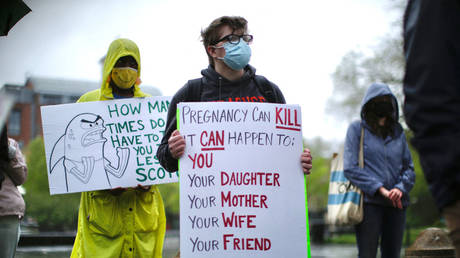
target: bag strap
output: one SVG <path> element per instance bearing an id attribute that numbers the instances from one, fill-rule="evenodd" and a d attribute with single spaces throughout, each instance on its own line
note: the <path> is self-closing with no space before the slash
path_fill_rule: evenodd
<path id="1" fill-rule="evenodd" d="M 188 102 L 197 102 L 201 101 L 202 84 L 202 78 L 198 78 L 198 79 L 189 80 L 188 82 L 186 100 Z"/>
<path id="2" fill-rule="evenodd" d="M 268 80 L 263 76 L 256 75 L 254 79 L 256 85 L 261 92 L 265 99 L 270 103 L 279 103 L 278 97 L 272 86 Z"/>
<path id="3" fill-rule="evenodd" d="M 360 168 L 364 168 L 364 153 L 363 149 L 364 135 L 364 128 L 362 125 L 361 128 L 360 142 L 359 151 L 359 166 Z"/>

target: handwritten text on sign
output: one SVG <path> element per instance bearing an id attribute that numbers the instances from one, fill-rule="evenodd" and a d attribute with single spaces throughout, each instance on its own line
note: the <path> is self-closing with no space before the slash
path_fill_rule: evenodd
<path id="1" fill-rule="evenodd" d="M 300 107 L 296 105 L 289 105 L 253 103 L 179 103 L 178 108 L 178 116 L 180 131 L 186 142 L 186 152 L 180 161 L 181 219 L 180 223 L 181 243 L 181 257 L 240 257 L 244 256 L 259 257 L 307 257 L 307 250 L 304 177 L 301 170 L 300 157 L 302 150 L 301 118 Z"/>
<path id="2" fill-rule="evenodd" d="M 41 107 L 50 192 L 54 194 L 106 189 L 121 187 L 128 187 L 166 183 L 178 181 L 178 173 L 171 174 L 161 167 L 156 156 L 156 151 L 164 133 L 170 97 L 152 97 L 150 98 L 137 98 L 109 101 L 103 101 L 47 106 Z"/>

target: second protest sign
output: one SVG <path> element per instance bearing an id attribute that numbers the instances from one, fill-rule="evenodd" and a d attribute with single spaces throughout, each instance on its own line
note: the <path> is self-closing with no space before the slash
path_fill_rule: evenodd
<path id="1" fill-rule="evenodd" d="M 41 111 L 50 194 L 57 194 L 108 189 L 120 187 L 135 187 L 139 185 L 149 185 L 178 182 L 178 174 L 165 171 L 161 166 L 156 156 L 156 152 L 164 132 L 166 116 L 169 107 L 170 97 L 157 96 L 146 98 L 133 98 L 105 101 L 99 101 L 69 104 L 42 106 Z"/>
<path id="2" fill-rule="evenodd" d="M 299 105 L 289 105 L 258 103 L 179 103 L 177 118 L 181 134 L 186 140 L 186 152 L 180 160 L 180 233 L 181 239 L 180 244 L 181 256 L 186 257 L 268 257 L 307 257 L 307 229 L 305 203 L 305 185 L 300 160 L 302 149 L 301 113 Z"/>

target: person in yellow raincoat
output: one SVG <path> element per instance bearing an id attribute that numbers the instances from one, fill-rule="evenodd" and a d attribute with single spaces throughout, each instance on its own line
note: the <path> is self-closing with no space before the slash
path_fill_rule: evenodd
<path id="1" fill-rule="evenodd" d="M 70 257 L 162 257 L 162 253 L 166 224 L 166 220 L 163 201 L 157 186 L 139 186 L 135 188 L 120 188 L 82 193 L 81 197 L 78 220 L 78 230 L 72 252 Z M 102 83 L 101 88 L 88 92 L 81 96 L 78 102 L 97 101 L 136 97 L 146 97 L 150 96 L 139 89 L 140 79 L 140 55 L 137 45 L 129 39 L 117 39 L 111 43 L 104 63 Z"/>

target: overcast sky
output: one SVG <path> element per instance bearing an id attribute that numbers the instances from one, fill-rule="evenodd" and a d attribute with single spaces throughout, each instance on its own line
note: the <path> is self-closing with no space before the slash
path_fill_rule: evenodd
<path id="1" fill-rule="evenodd" d="M 208 60 L 200 40 L 200 30 L 208 25 L 213 19 L 223 15 L 238 15 L 247 18 L 250 32 L 254 37 L 250 64 L 256 67 L 257 73 L 265 76 L 279 86 L 289 104 L 298 104 L 302 107 L 303 131 L 304 137 L 311 138 L 320 135 L 323 139 L 341 141 L 345 135 L 347 124 L 324 112 L 333 88 L 331 76 L 342 57 L 350 50 L 360 50 L 368 54 L 387 35 L 393 31 L 392 23 L 398 14 L 388 8 L 391 1 L 373 0 L 352 0 L 306 1 L 237 0 L 227 1 L 205 0 L 129 0 L 113 0 L 109 1 L 95 0 L 24 0 L 32 11 L 12 29 L 7 37 L 0 37 L 0 86 L 6 83 L 23 84 L 28 76 L 35 76 L 82 80 L 99 81 L 101 77 L 101 68 L 98 62 L 114 39 L 121 37 L 129 38 L 138 44 L 141 54 L 141 78 L 144 84 L 157 87 L 166 95 L 172 95 L 190 79 L 200 77 L 200 70 L 208 66 Z"/>

